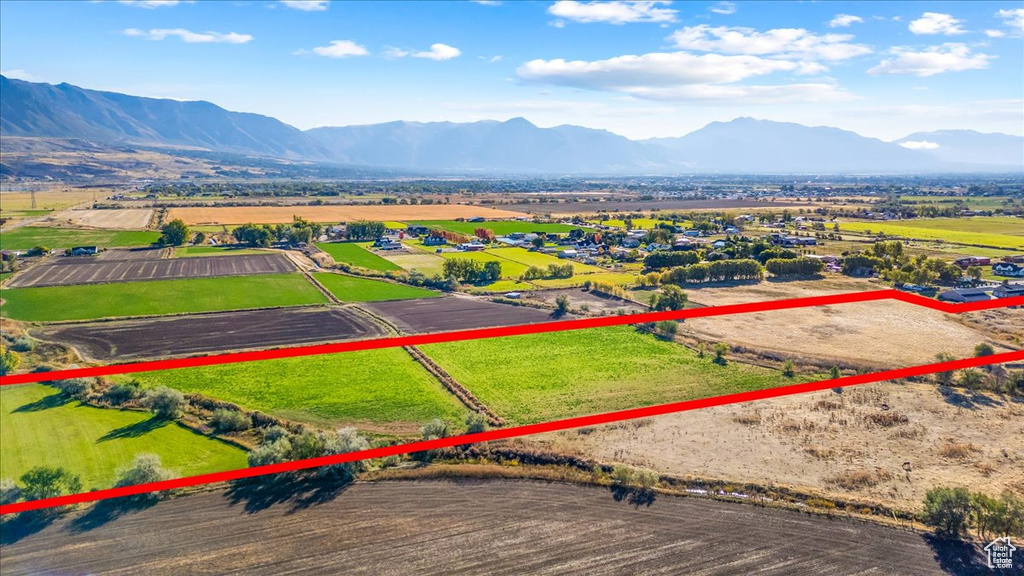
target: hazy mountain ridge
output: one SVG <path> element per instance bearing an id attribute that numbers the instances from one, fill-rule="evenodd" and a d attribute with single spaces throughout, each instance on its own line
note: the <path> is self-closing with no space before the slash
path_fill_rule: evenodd
<path id="1" fill-rule="evenodd" d="M 841 129 L 741 118 L 728 122 L 714 122 L 685 136 L 635 141 L 607 131 L 567 125 L 541 129 L 523 118 L 468 123 L 395 121 L 381 124 L 319 128 L 303 131 L 266 116 L 228 111 L 206 101 L 182 102 L 83 89 L 67 84 L 53 85 L 0 78 L 0 135 L 7 137 L 34 137 L 76 139 L 97 142 L 196 147 L 221 152 L 411 170 L 508 173 L 590 174 L 693 173 L 918 173 L 994 171 L 1024 171 L 1024 138 L 1002 134 L 985 134 L 969 131 L 943 131 L 914 134 L 891 144 Z"/>

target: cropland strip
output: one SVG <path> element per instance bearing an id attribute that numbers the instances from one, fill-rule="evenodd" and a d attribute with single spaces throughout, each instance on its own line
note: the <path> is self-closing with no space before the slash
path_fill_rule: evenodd
<path id="1" fill-rule="evenodd" d="M 58 257 L 29 269 L 16 277 L 8 284 L 12 288 L 19 288 L 92 284 L 225 276 L 276 274 L 291 272 L 297 268 L 284 254 L 268 253 L 240 255 L 231 257 L 141 260 L 93 260 L 88 257 Z"/>
<path id="2" fill-rule="evenodd" d="M 477 222 L 446 220 L 438 221 L 424 221 L 410 222 L 410 225 L 444 229 L 472 236 L 476 230 L 481 228 L 492 231 L 495 235 L 500 236 L 518 232 L 527 233 L 535 232 L 552 233 L 563 233 L 582 228 L 579 226 L 556 223 L 536 223 L 528 221 L 516 221 L 518 220 Z"/>
<path id="3" fill-rule="evenodd" d="M 270 494 L 242 487 L 181 497 L 86 530 L 77 529 L 90 517 L 65 519 L 5 547 L 1 565 L 4 573 L 119 574 L 257 573 L 434 574 L 618 574 L 640 572 L 663 574 L 901 574 L 912 576 L 945 572 L 938 553 L 924 536 L 863 522 L 810 516 L 800 513 L 691 498 L 658 496 L 649 508 L 615 501 L 608 489 L 532 481 L 468 480 L 360 483 L 343 490 L 292 487 L 293 493 Z"/>
<path id="4" fill-rule="evenodd" d="M 455 204 L 437 204 L 433 205 L 401 205 L 397 206 L 369 205 L 276 206 L 201 207 L 171 208 L 164 220 L 183 219 L 188 225 L 205 224 L 240 225 L 250 223 L 272 224 L 293 222 L 296 216 L 315 222 L 327 223 L 348 222 L 355 220 L 391 221 L 428 220 L 448 220 L 458 218 L 512 218 L 526 216 L 522 213 L 489 207 Z"/>
<path id="5" fill-rule="evenodd" d="M 67 210 L 54 215 L 53 219 L 66 221 L 77 226 L 105 229 L 143 229 L 147 227 L 154 213 L 153 209 L 89 209 L 87 210 Z"/>
<path id="6" fill-rule="evenodd" d="M 401 270 L 401 267 L 368 250 L 363 244 L 351 242 L 326 242 L 317 244 L 316 247 L 327 253 L 335 262 L 344 263 L 372 270 L 383 271 L 394 271 Z"/>
<path id="7" fill-rule="evenodd" d="M 380 280 L 329 273 L 315 273 L 313 277 L 342 302 L 365 302 L 403 300 L 438 297 L 442 294 L 437 291 Z"/>
<path id="8" fill-rule="evenodd" d="M 424 333 L 510 325 L 530 324 L 554 320 L 550 311 L 535 308 L 515 306 L 460 296 L 447 296 L 442 298 L 425 299 L 396 302 L 381 302 L 362 305 L 370 310 L 392 322 L 405 332 L 412 333 Z"/>
<path id="9" fill-rule="evenodd" d="M 340 341 L 358 338 L 382 336 L 386 333 L 381 326 L 360 314 L 344 308 L 315 307 L 229 312 L 191 316 L 55 325 L 33 330 L 32 335 L 43 340 L 70 344 L 90 358 L 104 361 L 188 355 L 248 349 L 262 349 L 280 346 Z"/>
<path id="10" fill-rule="evenodd" d="M 163 465 L 181 476 L 241 468 L 247 464 L 245 452 L 235 446 L 209 438 L 169 421 L 155 419 L 150 413 L 91 407 L 66 397 L 51 387 L 40 385 L 29 385 L 0 389 L 0 436 L 3 440 L 0 461 L 4 478 L 17 478 L 34 466 L 60 466 L 81 477 L 84 490 L 113 486 L 119 468 L 129 464 L 138 453 L 153 453 L 161 457 Z"/>
<path id="11" fill-rule="evenodd" d="M 89 246 L 93 245 L 102 247 L 121 246 L 147 246 L 157 241 L 161 233 L 152 231 L 132 231 L 92 230 L 50 227 L 36 227 L 27 226 L 0 233 L 0 247 L 4 250 L 28 250 L 38 246 L 54 249 L 63 249 L 79 246 Z"/>
<path id="12" fill-rule="evenodd" d="M 87 285 L 15 289 L 3 289 L 4 302 L 0 309 L 4 317 L 17 320 L 44 322 L 204 312 L 307 305 L 328 303 L 327 298 L 300 273 L 252 276 L 233 276 Z"/>

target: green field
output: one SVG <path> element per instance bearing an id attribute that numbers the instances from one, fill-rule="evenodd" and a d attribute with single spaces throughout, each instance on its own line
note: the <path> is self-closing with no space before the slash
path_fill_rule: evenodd
<path id="1" fill-rule="evenodd" d="M 844 232 L 877 233 L 882 232 L 889 235 L 926 240 L 941 240 L 946 242 L 980 246 L 991 246 L 999 248 L 1018 249 L 1024 248 L 1024 219 L 1004 217 L 973 217 L 971 218 L 939 218 L 906 220 L 899 223 L 858 221 L 840 223 L 840 229 Z"/>
<path id="2" fill-rule="evenodd" d="M 313 277 L 342 302 L 365 302 L 412 299 L 440 296 L 441 292 L 379 280 L 328 273 L 315 273 Z"/>
<path id="3" fill-rule="evenodd" d="M 495 250 L 490 250 L 479 252 L 445 252 L 440 255 L 446 259 L 468 259 L 483 263 L 494 261 L 501 263 L 501 277 L 508 279 L 516 279 L 525 273 L 528 267 L 527 265 L 505 259 L 497 255 Z"/>
<path id="4" fill-rule="evenodd" d="M 130 464 L 136 454 L 151 453 L 159 455 L 164 466 L 181 476 L 193 475 L 247 467 L 246 452 L 223 442 L 203 436 L 176 424 L 153 421 L 149 413 L 89 407 L 74 401 L 67 402 L 52 388 L 41 385 L 3 386 L 0 398 L 0 477 L 15 479 L 32 467 L 44 465 L 62 467 L 81 477 L 84 490 L 110 487 L 115 480 L 118 468 Z"/>
<path id="5" fill-rule="evenodd" d="M 420 423 L 439 417 L 461 424 L 467 410 L 401 348 L 387 349 L 243 363 L 140 374 L 139 379 L 146 386 L 166 385 L 184 392 L 197 392 L 286 418 L 302 421 L 334 424 L 367 422 L 382 423 Z"/>
<path id="6" fill-rule="evenodd" d="M 319 243 L 315 246 L 328 254 L 336 261 L 376 271 L 391 271 L 400 270 L 401 267 L 366 249 L 364 244 L 349 242 L 334 242 L 330 243 Z"/>
<path id="7" fill-rule="evenodd" d="M 783 385 L 792 382 L 777 371 L 734 363 L 722 367 L 678 344 L 658 340 L 649 335 L 638 333 L 630 326 L 562 332 L 430 345 L 421 348 L 483 402 L 512 423 L 523 424 Z"/>
<path id="8" fill-rule="evenodd" d="M 619 272 L 602 272 L 602 273 L 579 275 L 568 278 L 544 279 L 530 281 L 538 286 L 546 288 L 561 288 L 579 286 L 583 284 L 587 281 L 596 282 L 605 282 L 621 286 L 635 283 L 638 275 Z"/>
<path id="9" fill-rule="evenodd" d="M 287 274 L 184 279 L 107 284 L 10 289 L 3 290 L 4 304 L 0 309 L 5 317 L 18 320 L 35 321 L 85 320 L 109 317 L 156 315 L 328 303 L 326 297 L 300 273 Z"/>
<path id="10" fill-rule="evenodd" d="M 527 221 L 497 221 L 475 222 L 462 222 L 450 221 L 426 221 L 410 222 L 411 225 L 440 228 L 467 235 L 471 237 L 476 229 L 481 228 L 493 231 L 496 236 L 501 236 L 517 232 L 529 233 L 533 232 L 556 233 L 563 234 L 581 227 L 572 225 L 553 223 L 535 223 Z"/>
<path id="11" fill-rule="evenodd" d="M 605 270 L 599 267 L 585 264 L 571 260 L 561 259 L 554 255 L 546 254 L 539 252 L 532 252 L 524 248 L 516 247 L 491 249 L 489 253 L 514 262 L 528 266 L 534 266 L 545 268 L 551 264 L 560 264 L 571 263 L 576 274 L 584 274 L 605 272 Z"/>
<path id="12" fill-rule="evenodd" d="M 650 230 L 657 226 L 657 224 L 662 223 L 671 224 L 671 221 L 665 220 L 660 220 L 648 218 L 634 218 L 632 221 L 632 229 Z M 625 221 L 621 219 L 610 219 L 602 222 L 596 219 L 591 219 L 587 222 L 618 228 L 625 228 Z M 685 220 L 679 220 L 675 225 L 681 228 L 688 228 L 692 227 L 692 222 Z"/>
<path id="13" fill-rule="evenodd" d="M 27 250 L 37 246 L 44 246 L 51 249 L 63 249 L 78 246 L 124 247 L 129 246 L 147 246 L 159 239 L 160 233 L 152 231 L 136 231 L 90 230 L 25 226 L 0 234 L 0 250 Z"/>
<path id="14" fill-rule="evenodd" d="M 411 271 L 415 270 L 428 276 L 443 275 L 443 269 L 444 259 L 438 255 L 425 252 L 419 253 L 391 253 L 385 254 L 384 258 L 405 270 Z"/>
<path id="15" fill-rule="evenodd" d="M 242 248 L 231 246 L 188 246 L 184 247 L 179 247 L 174 249 L 174 257 L 195 257 L 216 256 L 231 255 L 250 254 L 267 253 L 264 251 L 248 248 Z"/>

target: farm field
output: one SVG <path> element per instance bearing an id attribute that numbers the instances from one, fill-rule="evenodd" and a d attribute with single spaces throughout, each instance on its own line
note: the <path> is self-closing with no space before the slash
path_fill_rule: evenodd
<path id="1" fill-rule="evenodd" d="M 941 240 L 952 243 L 1013 249 L 1024 249 L 1024 218 L 951 218 L 917 219 L 909 220 L 902 223 L 880 222 L 841 222 L 840 227 L 841 231 L 881 233 L 908 238 L 931 240 Z"/>
<path id="2" fill-rule="evenodd" d="M 491 218 L 515 218 L 526 214 L 503 209 L 457 204 L 436 204 L 432 205 L 399 205 L 395 206 L 373 205 L 272 206 L 203 207 L 171 208 L 165 220 L 181 219 L 190 225 L 239 225 L 248 223 L 271 224 L 292 222 L 295 215 L 314 222 L 333 223 L 357 220 L 392 221 L 449 220 L 447 219 L 480 217 Z"/>
<path id="3" fill-rule="evenodd" d="M 153 209 L 91 209 L 87 210 L 68 210 L 55 214 L 51 219 L 64 223 L 91 228 L 110 229 L 121 229 L 126 230 L 147 228 L 154 214 Z"/>
<path id="4" fill-rule="evenodd" d="M 446 296 L 439 298 L 374 303 L 363 306 L 394 323 L 405 332 L 414 333 L 424 333 L 510 325 L 529 324 L 553 320 L 550 311 L 535 308 L 514 306 L 465 297 L 455 296 Z"/>
<path id="5" fill-rule="evenodd" d="M 511 566 L 510 572 L 542 574 L 584 573 L 601 576 L 634 572 L 639 565 L 647 573 L 838 574 L 888 573 L 921 576 L 946 572 L 943 559 L 955 555 L 935 549 L 924 535 L 848 519 L 822 517 L 762 507 L 660 495 L 649 508 L 616 501 L 606 488 L 524 480 L 471 480 L 361 482 L 337 493 L 296 486 L 296 495 L 268 501 L 248 498 L 244 491 L 217 490 L 176 498 L 84 531 L 73 518 L 65 519 L 5 547 L 2 570 L 9 573 L 126 574 L 125 559 L 130 557 L 133 571 L 156 575 L 199 573 L 297 573 L 316 568 L 325 572 L 353 574 L 410 573 L 480 574 L 486 567 Z M 302 499 L 322 497 L 311 505 Z"/>
<path id="6" fill-rule="evenodd" d="M 94 197 L 98 199 L 104 199 L 111 194 L 112 190 L 75 189 L 66 191 L 50 189 L 52 190 L 40 190 L 35 192 L 37 209 L 46 212 L 64 209 L 80 203 L 92 201 Z M 0 192 L 0 203 L 3 211 L 27 211 L 31 209 L 31 192 L 9 192 Z"/>
<path id="7" fill-rule="evenodd" d="M 537 252 L 532 252 L 524 248 L 516 247 L 510 247 L 506 248 L 494 248 L 486 252 L 514 262 L 528 266 L 534 266 L 545 268 L 551 264 L 560 264 L 572 263 L 575 274 L 585 274 L 606 272 L 603 268 L 585 264 L 572 260 L 560 259 L 556 256 Z"/>
<path id="8" fill-rule="evenodd" d="M 490 230 L 497 236 L 502 236 L 517 232 L 529 233 L 533 232 L 556 233 L 562 234 L 582 227 L 573 225 L 557 223 L 537 223 L 526 221 L 495 221 L 475 222 L 447 220 L 438 220 L 424 221 L 412 221 L 409 225 L 424 226 L 435 228 L 441 228 L 469 236 L 473 236 L 475 229 L 482 228 Z"/>
<path id="9" fill-rule="evenodd" d="M 517 424 L 524 424 L 783 385 L 791 381 L 775 371 L 736 363 L 721 367 L 678 344 L 662 341 L 627 326 L 428 345 L 421 348 L 457 380 L 472 391 L 480 400 L 505 418 Z"/>
<path id="10" fill-rule="evenodd" d="M 285 255 L 278 253 L 261 253 L 220 258 L 140 259 L 111 260 L 88 257 L 56 257 L 26 270 L 11 282 L 11 288 L 75 285 L 179 279 L 204 278 L 224 276 L 283 274 L 296 270 L 295 266 Z"/>
<path id="11" fill-rule="evenodd" d="M 117 360 L 199 354 L 245 349 L 264 348 L 345 340 L 386 335 L 384 329 L 376 323 L 348 309 L 335 307 L 314 307 L 310 308 L 289 308 L 117 321 L 54 325 L 32 330 L 32 336 L 44 340 L 70 344 L 90 358 L 101 360 Z"/>
<path id="12" fill-rule="evenodd" d="M 159 455 L 164 466 L 183 476 L 240 468 L 247 465 L 245 452 L 231 445 L 206 437 L 173 423 L 158 422 L 148 413 L 90 407 L 74 401 L 66 401 L 56 389 L 41 385 L 4 386 L 0 393 L 0 464 L 4 478 L 17 478 L 33 466 L 60 466 L 82 477 L 83 491 L 111 486 L 115 480 L 118 468 L 131 463 L 137 453 L 151 453 Z"/>
<path id="13" fill-rule="evenodd" d="M 254 254 L 267 254 L 268 252 L 256 249 L 248 248 L 240 248 L 232 246 L 185 246 L 174 248 L 173 256 L 177 258 L 183 258 L 215 256 L 249 255 Z"/>
<path id="14" fill-rule="evenodd" d="M 368 250 L 369 243 L 340 242 L 316 243 L 316 247 L 322 250 L 332 257 L 337 262 L 341 262 L 368 269 L 382 272 L 400 270 L 400 266 Z"/>
<path id="15" fill-rule="evenodd" d="M 146 246 L 156 242 L 160 234 L 154 231 L 126 231 L 74 229 L 66 228 L 25 226 L 0 233 L 0 248 L 7 250 L 27 250 L 37 246 L 43 246 L 53 249 L 64 249 L 76 246 L 87 246 L 94 245 L 104 247 Z"/>
<path id="16" fill-rule="evenodd" d="M 477 252 L 468 252 L 460 251 L 444 252 L 440 255 L 446 259 L 464 259 L 476 261 L 482 263 L 493 261 L 501 263 L 501 277 L 508 279 L 516 279 L 525 273 L 528 268 L 527 265 L 512 261 L 501 257 L 496 254 L 494 250 Z"/>
<path id="17" fill-rule="evenodd" d="M 632 221 L 632 229 L 650 230 L 654 228 L 660 223 L 672 224 L 670 220 L 661 220 L 649 218 L 634 218 Z M 588 222 L 618 228 L 626 228 L 624 219 L 613 219 L 602 221 L 595 219 L 588 220 Z M 688 228 L 692 227 L 692 223 L 687 220 L 678 220 L 676 226 L 683 228 Z"/>
<path id="18" fill-rule="evenodd" d="M 583 285 L 586 281 L 597 282 L 605 282 L 623 286 L 634 283 L 637 279 L 636 275 L 627 273 L 611 272 L 602 272 L 598 273 L 578 275 L 568 278 L 541 279 L 530 282 L 542 288 L 563 288 L 579 286 Z"/>
<path id="19" fill-rule="evenodd" d="M 14 289 L 5 289 L 3 295 L 5 302 L 0 308 L 5 317 L 17 320 L 44 322 L 136 316 L 173 314 L 319 304 L 327 303 L 326 298 L 299 273 L 257 276 L 232 276 L 213 278 L 198 278 L 125 283 Z"/>
<path id="20" fill-rule="evenodd" d="M 186 392 L 197 392 L 288 419 L 334 425 L 344 424 L 387 425 L 385 429 L 415 433 L 420 424 L 434 418 L 445 418 L 461 424 L 468 411 L 402 348 L 385 349 L 272 360 L 137 374 L 144 386 L 164 385 Z"/>
<path id="21" fill-rule="evenodd" d="M 444 258 L 432 253 L 421 252 L 417 251 L 412 253 L 394 252 L 390 252 L 383 255 L 383 258 L 401 268 L 409 271 L 416 270 L 428 276 L 441 275 L 443 271 Z"/>
<path id="22" fill-rule="evenodd" d="M 365 302 L 427 298 L 440 296 L 440 292 L 427 289 L 373 279 L 329 273 L 315 273 L 313 277 L 342 302 Z"/>

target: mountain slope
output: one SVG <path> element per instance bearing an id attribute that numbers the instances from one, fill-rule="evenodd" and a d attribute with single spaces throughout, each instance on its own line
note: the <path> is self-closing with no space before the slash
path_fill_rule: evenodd
<path id="1" fill-rule="evenodd" d="M 323 158 L 323 151 L 301 131 L 272 118 L 255 114 L 231 112 L 210 103 L 201 101 L 187 102 L 139 97 L 84 89 L 67 84 L 54 85 L 21 81 L 0 76 L 0 134 L 7 136 L 21 136 L 87 139 L 110 142 L 125 142 L 202 147 L 213 150 L 248 153 L 282 157 Z"/>
<path id="2" fill-rule="evenodd" d="M 995 133 L 982 133 L 970 130 L 944 130 L 931 132 L 918 132 L 895 142 L 902 145 L 910 143 L 908 147 L 913 147 L 933 157 L 946 162 L 968 163 L 986 165 L 1014 166 L 1019 170 L 1024 168 L 1024 137 Z"/>

